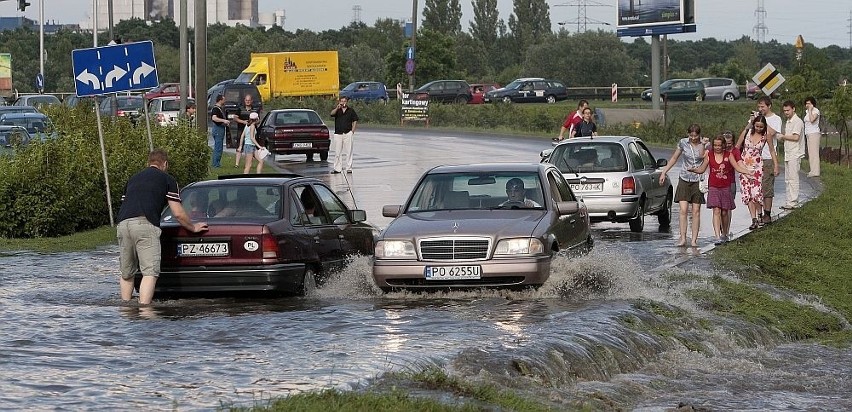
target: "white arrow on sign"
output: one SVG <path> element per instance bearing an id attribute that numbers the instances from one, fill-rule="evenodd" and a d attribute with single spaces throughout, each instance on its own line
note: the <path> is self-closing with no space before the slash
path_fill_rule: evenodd
<path id="1" fill-rule="evenodd" d="M 93 90 L 100 90 L 101 86 L 99 80 L 97 76 L 91 73 L 89 73 L 87 69 L 83 69 L 85 70 L 79 74 L 75 79 L 83 83 L 91 83 Z"/>
<path id="2" fill-rule="evenodd" d="M 153 72 L 155 68 L 145 62 L 142 62 L 140 67 L 135 70 L 133 74 L 133 80 L 132 78 L 134 84 L 140 84 L 143 76 L 144 77 Z"/>
<path id="3" fill-rule="evenodd" d="M 110 88 L 113 86 L 113 82 L 123 77 L 128 72 L 115 64 L 113 69 L 106 74 L 105 82 L 106 88 Z"/>

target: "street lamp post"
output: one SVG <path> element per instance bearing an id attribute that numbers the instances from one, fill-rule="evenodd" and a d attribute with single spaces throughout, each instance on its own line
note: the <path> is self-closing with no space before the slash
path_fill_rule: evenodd
<path id="1" fill-rule="evenodd" d="M 39 42 L 40 70 L 41 78 L 44 79 L 44 0 L 40 0 L 39 11 L 39 23 L 40 25 Z M 39 94 L 43 92 L 43 90 L 39 90 Z"/>

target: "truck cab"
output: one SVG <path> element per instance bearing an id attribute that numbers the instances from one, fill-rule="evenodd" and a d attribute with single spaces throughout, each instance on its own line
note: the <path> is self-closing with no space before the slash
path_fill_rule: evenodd
<path id="1" fill-rule="evenodd" d="M 250 65 L 236 78 L 235 83 L 247 83 L 255 85 L 261 97 L 264 101 L 268 101 L 272 95 L 269 78 L 269 63 L 268 58 L 256 56 L 252 58 Z"/>

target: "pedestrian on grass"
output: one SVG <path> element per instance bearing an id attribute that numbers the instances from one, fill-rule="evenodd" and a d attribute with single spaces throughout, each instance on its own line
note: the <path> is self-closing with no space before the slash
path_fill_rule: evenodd
<path id="1" fill-rule="evenodd" d="M 256 124 L 258 120 L 258 114 L 253 112 L 249 114 L 249 119 L 240 137 L 240 146 L 237 151 L 239 157 L 241 152 L 244 157 L 245 157 L 243 174 L 249 174 L 252 166 L 253 160 L 255 160 L 256 152 L 261 146 L 256 138 L 257 134 Z M 262 159 L 257 159 L 258 163 L 256 169 L 257 174 L 261 174 L 264 163 Z"/>
<path id="2" fill-rule="evenodd" d="M 221 159 L 224 147 L 224 140 L 226 131 L 226 127 L 230 126 L 230 122 L 225 116 L 223 107 L 224 103 L 224 97 L 221 95 L 217 95 L 214 106 L 211 111 L 211 120 L 213 124 L 211 131 L 213 139 L 212 167 L 217 168 L 221 167 Z"/>
<path id="3" fill-rule="evenodd" d="M 788 118 L 778 136 L 779 140 L 783 141 L 784 146 L 785 166 L 785 190 L 787 201 L 781 208 L 787 210 L 791 210 L 798 207 L 798 201 L 800 185 L 799 173 L 801 165 L 801 160 L 804 156 L 805 151 L 804 130 L 804 123 L 800 117 L 796 114 L 795 107 L 795 103 L 790 100 L 786 100 L 782 106 L 784 115 Z"/>
<path id="4" fill-rule="evenodd" d="M 331 112 L 331 115 L 335 120 L 334 144 L 335 156 L 331 173 L 336 174 L 340 173 L 345 169 L 345 173 L 352 173 L 352 167 L 353 161 L 352 157 L 354 134 L 359 119 L 355 110 L 348 106 L 348 97 L 340 97 L 338 104 Z"/>
<path id="5" fill-rule="evenodd" d="M 130 301 L 133 293 L 135 275 L 141 271 L 142 279 L 139 289 L 139 303 L 144 305 L 151 304 L 161 264 L 160 226 L 160 215 L 167 205 L 175 218 L 186 230 L 196 233 L 207 230 L 207 223 L 193 223 L 182 205 L 177 184 L 174 178 L 166 173 L 168 166 L 168 155 L 163 149 L 156 149 L 148 155 L 148 167 L 132 176 L 127 183 L 118 216 L 117 234 L 120 253 L 120 296 L 123 301 Z"/>
<path id="6" fill-rule="evenodd" d="M 762 225 L 762 218 L 765 207 L 763 203 L 767 196 L 763 193 L 765 177 L 762 175 L 768 171 L 777 170 L 777 163 L 776 152 L 770 145 L 768 134 L 770 133 L 766 125 L 766 118 L 758 113 L 742 132 L 737 142 L 743 142 L 742 158 L 744 164 L 751 172 L 755 179 L 747 179 L 745 175 L 740 175 L 741 196 L 743 203 L 748 206 L 752 221 L 749 229 L 754 230 Z M 770 146 L 771 161 L 775 164 L 767 169 L 762 153 L 766 146 Z"/>
<path id="7" fill-rule="evenodd" d="M 237 135 L 242 136 L 244 130 L 249 124 L 251 114 L 254 113 L 259 118 L 260 113 L 258 109 L 254 107 L 253 97 L 249 93 L 243 97 L 243 105 L 239 107 L 239 111 L 233 120 L 237 123 Z M 261 146 L 265 146 L 265 142 L 260 142 Z"/>
<path id="8" fill-rule="evenodd" d="M 805 102 L 804 131 L 806 137 L 806 141 L 808 157 L 808 161 L 810 169 L 807 175 L 809 177 L 818 177 L 820 174 L 820 147 L 821 131 L 819 126 L 821 113 L 818 107 L 814 97 L 806 97 Z"/>
<path id="9" fill-rule="evenodd" d="M 661 174 L 659 181 L 661 185 L 665 183 L 667 173 L 676 163 L 678 159 L 682 157 L 680 171 L 674 201 L 679 203 L 679 239 L 677 246 L 686 246 L 686 239 L 688 220 L 690 213 L 692 218 L 692 227 L 691 246 L 697 246 L 698 235 L 700 228 L 700 219 L 701 205 L 705 203 L 704 195 L 699 188 L 701 174 L 694 171 L 704 161 L 705 147 L 701 140 L 701 130 L 699 124 L 693 124 L 688 127 L 688 136 L 680 140 L 676 149 Z"/>

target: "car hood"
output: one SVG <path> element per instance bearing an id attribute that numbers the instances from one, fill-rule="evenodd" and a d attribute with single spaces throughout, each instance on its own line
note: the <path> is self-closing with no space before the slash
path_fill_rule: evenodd
<path id="1" fill-rule="evenodd" d="M 505 88 L 501 88 L 489 91 L 485 93 L 488 96 L 503 95 L 516 92 L 518 90 L 514 88 L 509 89 L 504 87 Z"/>
<path id="2" fill-rule="evenodd" d="M 382 238 L 408 239 L 441 236 L 480 236 L 500 238 L 530 236 L 548 213 L 544 210 L 531 209 L 527 210 L 504 210 L 463 210 L 420 212 L 409 213 L 398 217 L 390 223 L 382 233 Z"/>

